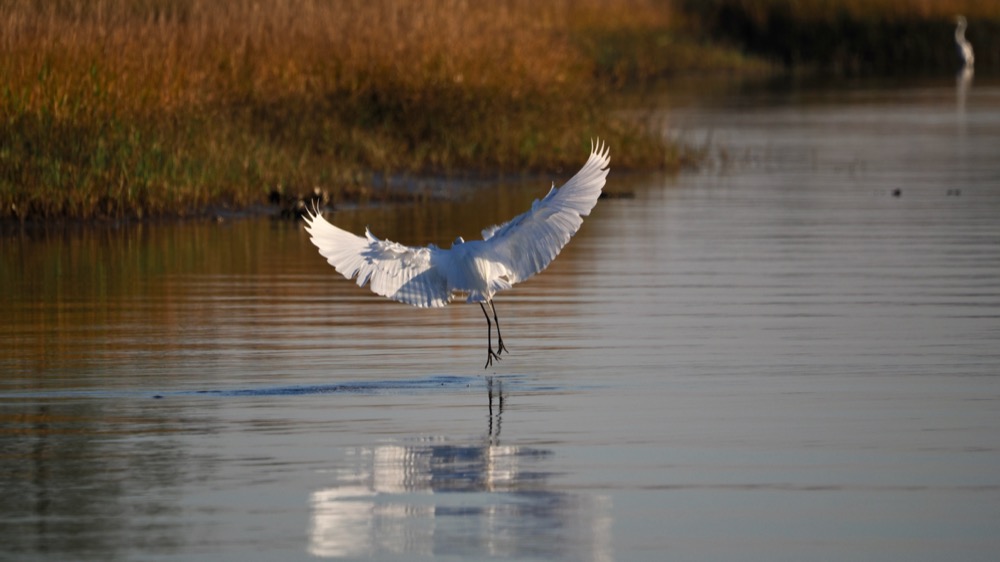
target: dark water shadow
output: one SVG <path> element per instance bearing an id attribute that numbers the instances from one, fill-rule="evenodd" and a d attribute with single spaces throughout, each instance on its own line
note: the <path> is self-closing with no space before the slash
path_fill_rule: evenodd
<path id="1" fill-rule="evenodd" d="M 489 385 L 491 380 L 502 381 L 504 392 L 525 393 L 551 393 L 572 392 L 599 389 L 598 385 L 581 385 L 551 384 L 551 381 L 539 380 L 535 375 L 517 374 L 506 374 L 501 376 L 489 376 L 433 375 L 419 378 L 336 382 L 316 384 L 277 385 L 246 387 L 168 390 L 128 389 L 69 389 L 0 391 L 0 400 L 19 400 L 108 399 L 129 398 L 138 400 L 200 397 L 211 398 L 284 397 L 327 395 L 333 394 L 370 396 L 389 395 L 414 395 L 444 391 L 453 392 L 478 391 Z"/>
<path id="2" fill-rule="evenodd" d="M 153 391 L 148 390 L 66 389 L 0 392 L 0 399 L 83 398 L 149 398 L 158 399 L 199 396 L 220 398 L 302 396 L 333 394 L 349 394 L 372 395 L 423 393 L 441 390 L 462 390 L 483 385 L 482 377 L 469 376 L 433 375 L 411 379 L 378 380 L 370 381 L 350 381 L 322 384 L 280 385 L 271 386 Z"/>
<path id="3" fill-rule="evenodd" d="M 421 394 L 442 391 L 478 391 L 486 386 L 492 391 L 491 384 L 503 384 L 504 392 L 564 392 L 594 387 L 555 385 L 542 381 L 538 381 L 531 375 L 516 374 L 492 377 L 449 375 L 433 375 L 408 379 L 399 379 L 335 382 L 318 384 L 276 385 L 245 387 L 169 390 L 105 389 L 65 389 L 10 391 L 0 393 L 0 400 L 11 399 L 106 399 L 110 398 L 165 399 L 176 397 L 238 398 L 247 397 L 287 397 L 337 394 L 356 395 L 404 395 Z M 496 393 L 499 398 L 499 386 Z"/>
<path id="4" fill-rule="evenodd" d="M 397 380 L 357 381 L 323 384 L 268 386 L 251 388 L 211 389 L 188 391 L 156 395 L 164 397 L 172 395 L 183 396 L 244 397 L 290 396 L 334 394 L 360 394 L 371 395 L 420 393 L 438 390 L 458 390 L 481 384 L 479 377 L 437 375 L 421 378 Z"/>

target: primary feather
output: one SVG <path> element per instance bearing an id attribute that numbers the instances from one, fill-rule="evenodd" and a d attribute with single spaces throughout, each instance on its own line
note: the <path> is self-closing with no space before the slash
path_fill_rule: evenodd
<path id="1" fill-rule="evenodd" d="M 367 230 L 364 237 L 354 235 L 331 224 L 315 210 L 306 215 L 306 228 L 319 251 L 336 270 L 349 279 L 356 277 L 359 286 L 369 285 L 374 293 L 402 302 L 421 307 L 444 307 L 456 293 L 468 294 L 467 302 L 487 302 L 497 292 L 527 279 L 547 267 L 576 232 L 597 202 L 609 171 L 609 149 L 598 140 L 584 166 L 561 188 L 552 187 L 545 197 L 534 202 L 529 210 L 503 224 L 483 230 L 483 241 L 456 242 L 450 249 L 430 247 L 411 247 L 377 238 Z"/>

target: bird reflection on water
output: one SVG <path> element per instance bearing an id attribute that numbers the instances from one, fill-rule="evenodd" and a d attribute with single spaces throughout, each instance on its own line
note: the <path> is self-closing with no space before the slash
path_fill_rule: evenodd
<path id="1" fill-rule="evenodd" d="M 486 381 L 488 392 L 489 420 L 488 433 L 490 445 L 499 445 L 499 439 L 501 428 L 501 420 L 503 411 L 504 395 L 502 388 L 502 379 L 496 378 L 492 376 L 487 376 Z M 493 408 L 494 396 L 497 398 L 498 408 L 495 417 Z M 496 393 L 494 393 L 494 384 L 496 387 Z M 495 420 L 495 429 L 494 426 L 494 418 Z"/>
<path id="2" fill-rule="evenodd" d="M 411 444 L 389 444 L 352 450 L 350 468 L 338 474 L 338 485 L 313 492 L 311 497 L 312 515 L 309 552 L 314 556 L 335 558 L 398 555 L 419 556 L 489 556 L 587 560 L 611 560 L 609 501 L 605 497 L 551 491 L 552 472 L 544 470 L 544 463 L 554 454 L 551 450 L 522 446 L 501 444 L 500 434 L 506 396 L 500 379 L 486 378 L 489 399 L 487 433 L 479 439 L 464 443 L 453 442 L 441 437 L 426 438 Z"/>

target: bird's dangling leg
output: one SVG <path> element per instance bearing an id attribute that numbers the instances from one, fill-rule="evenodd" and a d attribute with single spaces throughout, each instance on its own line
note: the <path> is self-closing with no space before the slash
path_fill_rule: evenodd
<path id="1" fill-rule="evenodd" d="M 487 368 L 491 365 L 494 358 L 500 361 L 500 357 L 494 352 L 492 345 L 492 327 L 490 318 L 482 302 L 480 302 L 481 308 L 487 321 L 488 327 L 488 352 L 486 364 L 483 369 Z M 499 326 L 498 328 L 498 334 L 499 332 Z"/>
<path id="2" fill-rule="evenodd" d="M 495 305 L 491 298 L 489 301 L 493 315 L 493 320 L 496 325 L 498 334 L 498 342 L 497 355 L 501 354 L 507 350 L 503 342 L 498 319 L 496 314 Z"/>

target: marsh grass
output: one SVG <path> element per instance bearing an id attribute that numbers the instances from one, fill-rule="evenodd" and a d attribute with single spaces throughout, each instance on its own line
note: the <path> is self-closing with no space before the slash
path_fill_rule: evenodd
<path id="1" fill-rule="evenodd" d="M 212 205 L 242 206 L 262 201 L 270 189 L 308 190 L 315 186 L 344 195 L 375 172 L 450 173 L 549 170 L 580 164 L 593 137 L 606 138 L 614 147 L 619 168 L 671 166 L 677 157 L 672 147 L 640 124 L 611 117 L 598 63 L 582 47 L 590 36 L 669 27 L 671 11 L 651 0 L 528 1 L 289 0 L 212 2 L 197 0 L 8 0 L 0 4 L 0 129 L 0 217 L 111 217 L 193 213 Z"/>
<path id="2" fill-rule="evenodd" d="M 956 12 L 967 14 L 979 69 L 1000 66 L 1000 0 L 495 0 L 487 3 L 470 0 L 230 0 L 0 0 L 0 219 L 119 217 L 200 213 L 218 206 L 242 207 L 263 202 L 271 190 L 305 194 L 318 186 L 335 200 L 389 196 L 383 188 L 372 188 L 374 175 L 551 173 L 579 166 L 595 136 L 612 144 L 616 169 L 672 167 L 692 153 L 669 144 L 656 129 L 614 110 L 611 93 L 684 72 L 770 72 L 779 63 L 853 72 L 951 68 L 956 64 L 951 38 Z"/>

